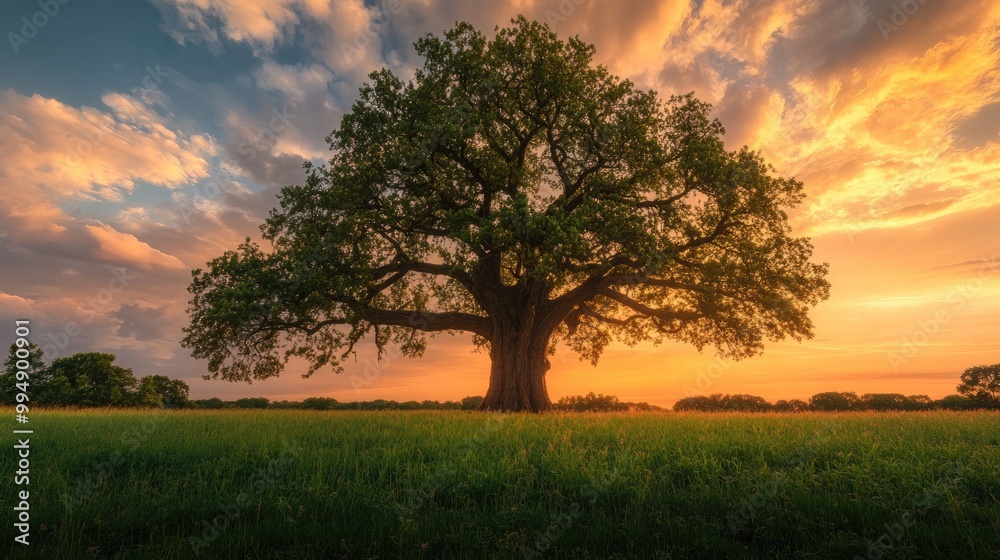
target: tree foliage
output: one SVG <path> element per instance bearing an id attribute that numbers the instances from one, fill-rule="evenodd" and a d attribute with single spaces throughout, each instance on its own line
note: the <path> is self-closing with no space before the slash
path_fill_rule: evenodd
<path id="1" fill-rule="evenodd" d="M 812 396 L 809 400 L 809 405 L 812 410 L 825 411 L 848 411 L 857 409 L 860 401 L 860 399 L 856 393 L 852 392 L 824 392 Z"/>
<path id="2" fill-rule="evenodd" d="M 897 393 L 868 393 L 861 396 L 853 406 L 858 410 L 886 411 L 893 410 L 909 410 L 911 411 L 931 409 L 934 405 L 933 401 L 926 395 L 914 395 L 908 396 Z"/>
<path id="3" fill-rule="evenodd" d="M 591 392 L 587 394 L 579 396 L 567 396 L 560 399 L 556 402 L 554 408 L 558 410 L 578 412 L 588 411 L 603 412 L 607 412 L 628 410 L 628 403 L 621 402 L 617 396 L 612 395 L 596 394 Z"/>
<path id="4" fill-rule="evenodd" d="M 148 375 L 139 380 L 139 393 L 142 394 L 154 395 L 159 402 L 159 406 L 167 408 L 183 408 L 187 406 L 189 402 L 189 393 L 190 389 L 187 383 L 178 379 L 173 379 L 163 375 Z"/>
<path id="5" fill-rule="evenodd" d="M 808 402 L 798 399 L 778 400 L 773 405 L 761 397 L 750 395 L 727 395 L 723 394 L 699 395 L 683 398 L 677 401 L 673 407 L 675 411 L 726 412 L 805 412 L 809 411 L 830 412 L 870 411 L 876 412 L 895 411 L 917 411 L 938 409 L 951 410 L 967 410 L 975 407 L 970 398 L 957 395 L 951 395 L 935 401 L 926 395 L 907 395 L 890 393 L 869 393 L 858 397 L 854 392 L 826 392 L 813 395 Z"/>
<path id="6" fill-rule="evenodd" d="M 957 395 L 949 395 L 934 402 L 934 407 L 946 410 L 969 410 L 974 408 L 974 404 L 968 396 Z"/>
<path id="7" fill-rule="evenodd" d="M 777 412 L 803 412 L 809 410 L 809 405 L 807 402 L 800 399 L 792 399 L 788 400 L 779 400 L 774 403 L 773 410 Z"/>
<path id="8" fill-rule="evenodd" d="M 594 364 L 611 340 L 626 342 L 677 340 L 736 359 L 759 354 L 765 341 L 812 336 L 808 310 L 828 296 L 827 265 L 809 263 L 812 247 L 807 239 L 791 237 L 786 212 L 803 200 L 802 183 L 776 175 L 756 151 L 725 149 L 722 124 L 709 118 L 709 106 L 688 94 L 663 100 L 593 64 L 594 47 L 575 38 L 563 42 L 545 26 L 519 18 L 490 39 L 464 22 L 439 37 L 426 36 L 414 44 L 425 63 L 408 83 L 386 70 L 374 72 L 338 129 L 327 138 L 333 155 L 326 166 L 307 165 L 305 185 L 286 187 L 262 228 L 269 250 L 249 240 L 193 272 L 190 325 L 183 343 L 207 363 L 212 376 L 232 380 L 264 379 L 278 375 L 292 356 L 309 361 L 308 375 L 327 365 L 339 371 L 359 340 L 370 335 L 380 350 L 392 342 L 407 356 L 420 356 L 431 333 L 466 332 L 491 353 L 492 371 L 483 408 L 540 410 L 549 407 L 543 376 L 549 365 L 544 357 L 560 341 Z"/>
<path id="9" fill-rule="evenodd" d="M 17 383 L 27 381 L 29 387 L 33 384 L 40 385 L 45 383 L 45 364 L 42 350 L 34 343 L 30 343 L 24 348 L 19 349 L 17 345 L 12 343 L 9 348 L 9 353 L 3 364 L 4 369 L 0 377 L 0 404 L 16 404 Z M 28 376 L 28 380 L 18 379 L 18 371 L 25 371 Z M 17 367 L 18 362 L 27 362 L 28 367 L 23 369 Z M 17 357 L 20 349 L 22 356 L 27 352 L 27 357 Z"/>
<path id="10" fill-rule="evenodd" d="M 270 403 L 269 399 L 264 397 L 250 397 L 246 398 L 241 398 L 236 400 L 234 404 L 234 408 L 255 409 L 267 409 Z"/>
<path id="11" fill-rule="evenodd" d="M 17 358 L 18 347 L 12 344 L 4 364 L 4 370 L 0 377 L 0 404 L 14 404 L 15 400 L 18 367 L 17 363 L 23 359 L 29 363 L 26 386 L 31 402 L 42 405 L 74 406 L 149 407 L 161 407 L 178 408 L 189 406 L 188 396 L 189 388 L 185 382 L 160 375 L 153 375 L 137 379 L 131 370 L 113 364 L 116 358 L 113 354 L 93 352 L 78 353 L 68 357 L 58 358 L 46 366 L 43 351 L 33 343 L 27 347 L 28 358 Z"/>
<path id="12" fill-rule="evenodd" d="M 1000 408 L 1000 364 L 970 367 L 961 374 L 961 382 L 957 389 L 960 394 L 970 398 L 974 406 L 982 408 Z"/>
<path id="13" fill-rule="evenodd" d="M 114 364 L 115 356 L 111 354 L 91 352 L 55 359 L 48 368 L 50 379 L 40 396 L 39 400 L 47 404 L 90 406 L 107 406 L 120 405 L 131 401 L 128 395 L 136 393 L 138 382 L 131 369 L 123 368 Z"/>
<path id="14" fill-rule="evenodd" d="M 617 396 L 600 394 L 590 392 L 585 395 L 569 396 L 560 398 L 554 405 L 555 410 L 570 412 L 609 412 L 632 411 L 659 411 L 664 409 L 644 402 L 635 402 L 621 401 Z"/>
<path id="15" fill-rule="evenodd" d="M 767 401 L 763 397 L 745 394 L 728 395 L 722 394 L 705 395 L 687 397 L 677 401 L 674 406 L 674 410 L 679 411 L 742 412 L 763 412 L 773 410 L 773 405 Z"/>
<path id="16" fill-rule="evenodd" d="M 474 410 L 478 409 L 481 404 L 483 400 L 483 396 L 468 396 L 461 399 L 460 404 L 460 408 L 463 410 Z"/>

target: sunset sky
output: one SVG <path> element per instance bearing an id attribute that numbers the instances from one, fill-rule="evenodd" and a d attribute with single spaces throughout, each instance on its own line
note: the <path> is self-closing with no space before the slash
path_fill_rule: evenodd
<path id="1" fill-rule="evenodd" d="M 385 67 L 406 78 L 421 64 L 411 43 L 426 33 L 438 34 L 463 19 L 488 32 L 519 14 L 548 23 L 562 36 L 576 35 L 597 46 L 596 59 L 617 74 L 665 96 L 692 91 L 710 104 L 725 127 L 727 146 L 759 149 L 780 174 L 803 180 L 808 197 L 791 215 L 796 234 L 813 237 L 815 262 L 829 262 L 832 297 L 813 311 L 814 340 L 770 344 L 763 355 L 734 364 L 681 345 L 610 346 L 596 368 L 560 349 L 547 378 L 551 399 L 592 391 L 668 406 L 682 396 L 705 393 L 752 393 L 773 400 L 832 390 L 942 395 L 953 393 L 962 369 L 1000 362 L 1000 4 L 992 0 L 752 0 L 738 1 L 559 0 L 476 3 L 456 0 L 386 0 L 381 4 L 351 0 L 114 0 L 58 4 L 55 15 L 44 14 L 36 0 L 0 3 L 0 18 L 7 43 L 0 48 L 0 321 L 13 337 L 13 319 L 28 318 L 48 360 L 86 350 L 114 353 L 139 376 L 156 373 L 186 379 L 194 398 L 264 396 L 277 400 L 329 395 L 340 400 L 441 400 L 486 393 L 489 361 L 464 337 L 435 337 L 422 360 L 389 357 L 377 366 L 373 346 L 365 345 L 343 375 L 322 371 L 305 380 L 297 364 L 276 380 L 249 385 L 199 379 L 206 367 L 180 346 L 191 271 L 257 231 L 281 186 L 303 182 L 302 161 L 328 158 L 324 137 L 336 128 L 370 71 Z"/>

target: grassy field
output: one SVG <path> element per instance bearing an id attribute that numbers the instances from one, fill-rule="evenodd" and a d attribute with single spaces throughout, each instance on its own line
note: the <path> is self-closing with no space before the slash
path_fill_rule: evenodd
<path id="1" fill-rule="evenodd" d="M 987 413 L 809 414 L 603 414 L 500 415 L 454 412 L 193 411 L 189 412 L 51 411 L 31 415 L 31 546 L 13 544 L 15 485 L 0 486 L 6 533 L 0 558 L 85 558 L 575 558 L 1000 558 L 1000 415 Z M 6 480 L 16 470 L 14 449 L 8 444 L 0 462 Z"/>

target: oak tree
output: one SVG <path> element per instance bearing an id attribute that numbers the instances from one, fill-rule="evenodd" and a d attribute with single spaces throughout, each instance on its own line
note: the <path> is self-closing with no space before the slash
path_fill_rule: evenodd
<path id="1" fill-rule="evenodd" d="M 544 380 L 555 345 L 561 342 L 595 364 L 609 342 L 680 341 L 736 359 L 760 353 L 765 340 L 812 337 L 809 309 L 828 296 L 827 265 L 811 263 L 810 240 L 792 236 L 786 212 L 803 200 L 803 184 L 777 175 L 755 150 L 726 150 L 723 125 L 709 117 L 710 106 L 687 94 L 664 100 L 593 63 L 594 47 L 576 38 L 562 40 L 545 25 L 519 18 L 490 38 L 463 22 L 440 37 L 426 36 L 414 44 L 424 63 L 409 82 L 384 69 L 373 73 L 337 130 L 327 138 L 333 156 L 325 166 L 306 165 L 305 184 L 283 188 L 276 207 L 260 229 L 270 247 L 247 241 L 192 273 L 190 320 L 183 343 L 207 362 L 211 377 L 247 381 L 277 376 L 292 356 L 309 361 L 308 375 L 329 365 L 339 372 L 359 341 L 369 335 L 380 350 L 395 343 L 405 356 L 420 356 L 430 335 L 464 332 L 489 353 L 492 366 L 482 409 L 542 411 L 551 407 Z"/>

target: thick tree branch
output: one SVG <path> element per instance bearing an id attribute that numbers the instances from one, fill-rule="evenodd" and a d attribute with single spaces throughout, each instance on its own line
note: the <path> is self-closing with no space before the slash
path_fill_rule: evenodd
<path id="1" fill-rule="evenodd" d="M 615 290 L 605 288 L 598 290 L 598 294 L 608 298 L 632 310 L 649 317 L 659 319 L 664 321 L 677 320 L 694 320 L 704 316 L 698 312 L 684 311 L 662 308 L 653 308 L 635 300 L 630 297 Z"/>
<path id="2" fill-rule="evenodd" d="M 453 330 L 471 332 L 487 338 L 491 336 L 492 330 L 486 317 L 460 312 L 433 312 L 414 310 L 389 310 L 369 308 L 360 313 L 360 318 L 374 325 L 404 327 L 426 332 L 436 332 Z M 344 325 L 354 325 L 356 322 L 343 317 L 333 317 L 312 323 L 305 320 L 290 322 L 276 322 L 261 326 L 248 333 L 249 337 L 261 332 L 272 331 L 296 330 L 310 336 L 329 326 Z"/>
<path id="3" fill-rule="evenodd" d="M 453 330 L 471 332 L 489 339 L 493 333 L 490 323 L 486 317 L 460 312 L 431 312 L 411 310 L 391 310 L 371 309 L 366 315 L 366 319 L 374 324 L 387 325 L 414 329 L 427 332 L 436 332 Z"/>
<path id="4" fill-rule="evenodd" d="M 688 186 L 680 192 L 667 198 L 641 201 L 637 204 L 637 208 L 644 209 L 651 208 L 658 209 L 662 209 L 671 205 L 682 199 L 695 190 L 693 186 Z"/>
<path id="5" fill-rule="evenodd" d="M 457 281 L 470 292 L 474 291 L 475 281 L 470 274 L 458 268 L 449 265 L 410 261 L 396 262 L 373 269 L 374 277 L 379 278 L 387 274 L 394 274 L 412 272 L 449 277 Z M 379 292 L 387 288 L 399 278 L 387 284 L 381 283 L 374 287 L 380 286 Z"/>
<path id="6" fill-rule="evenodd" d="M 720 236 L 728 231 L 732 226 L 739 225 L 738 222 L 731 222 L 731 214 L 726 214 L 722 216 L 712 232 L 708 235 L 693 239 L 684 244 L 677 247 L 677 252 L 683 252 L 712 242 Z"/>
<path id="7" fill-rule="evenodd" d="M 568 327 L 571 334 L 575 332 L 580 322 L 581 316 L 587 316 L 604 323 L 620 326 L 625 326 L 635 321 L 640 320 L 646 316 L 639 314 L 632 315 L 624 319 L 618 319 L 604 315 L 595 311 L 585 304 L 581 304 L 568 315 L 564 320 Z"/>

